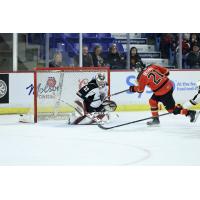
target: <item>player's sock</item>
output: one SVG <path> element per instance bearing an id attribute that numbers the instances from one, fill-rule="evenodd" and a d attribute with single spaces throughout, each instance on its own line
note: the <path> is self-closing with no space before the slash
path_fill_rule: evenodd
<path id="1" fill-rule="evenodd" d="M 149 102 L 151 109 L 152 116 L 154 117 L 158 116 L 158 102 L 153 99 L 150 99 Z"/>
<path id="2" fill-rule="evenodd" d="M 182 105 L 178 104 L 177 104 L 174 109 L 173 112 L 173 114 L 178 115 L 179 114 L 186 115 L 186 117 L 188 113 L 188 109 L 183 108 Z"/>
<path id="3" fill-rule="evenodd" d="M 147 125 L 150 126 L 154 126 L 160 124 L 159 118 L 158 115 L 158 102 L 152 99 L 151 100 L 150 98 L 149 103 L 151 107 L 151 111 L 153 119 L 152 120 L 147 122 Z"/>

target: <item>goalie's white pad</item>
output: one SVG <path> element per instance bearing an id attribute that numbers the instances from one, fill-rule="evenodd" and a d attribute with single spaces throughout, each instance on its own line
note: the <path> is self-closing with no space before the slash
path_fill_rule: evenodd
<path id="1" fill-rule="evenodd" d="M 20 114 L 19 117 L 19 122 L 26 123 L 34 123 L 34 118 L 33 114 Z"/>
<path id="2" fill-rule="evenodd" d="M 77 124 L 86 124 L 101 123 L 105 123 L 110 121 L 111 119 L 111 112 L 115 110 L 117 106 L 115 102 L 111 101 L 104 101 L 103 105 L 104 105 L 106 112 L 100 112 L 87 113 L 84 106 L 83 102 L 77 100 L 76 102 L 75 100 L 76 107 L 74 112 L 70 114 L 68 120 L 68 124 L 74 125 Z"/>
<path id="3" fill-rule="evenodd" d="M 86 117 L 85 113 L 86 113 L 84 104 L 82 104 L 84 103 L 78 100 L 76 100 L 75 102 L 76 106 L 75 104 L 75 110 L 72 114 L 71 112 L 68 119 L 68 124 L 80 124 Z"/>

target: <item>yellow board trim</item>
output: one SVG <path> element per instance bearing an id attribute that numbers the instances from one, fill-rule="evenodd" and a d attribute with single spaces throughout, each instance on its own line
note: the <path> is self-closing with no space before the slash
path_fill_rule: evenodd
<path id="1" fill-rule="evenodd" d="M 116 110 L 116 111 L 120 112 L 123 111 L 121 112 L 125 111 L 129 112 L 130 111 L 150 111 L 150 106 L 147 104 L 136 104 L 132 105 L 118 105 L 118 106 Z M 200 104 L 193 106 L 189 109 L 197 110 L 200 110 Z M 165 107 L 160 104 L 159 106 L 159 110 L 166 110 L 163 108 Z"/>
<path id="2" fill-rule="evenodd" d="M 128 111 L 126 112 L 139 111 L 150 111 L 150 108 L 148 104 L 135 104 L 131 105 L 118 105 L 116 112 L 121 112 Z M 0 114 L 21 114 L 30 112 L 30 108 L 0 108 Z M 57 112 L 72 112 L 73 110 L 72 108 L 64 106 L 64 107 L 59 108 L 59 111 Z M 51 112 L 53 111 L 52 108 L 48 107 L 47 107 L 40 109 L 39 107 L 38 111 L 44 113 Z M 200 104 L 197 105 L 192 107 L 191 109 L 198 110 L 200 110 Z M 159 106 L 159 110 L 163 110 L 163 106 Z"/>
<path id="3" fill-rule="evenodd" d="M 0 114 L 21 114 L 26 113 L 31 109 L 29 108 L 0 108 Z"/>

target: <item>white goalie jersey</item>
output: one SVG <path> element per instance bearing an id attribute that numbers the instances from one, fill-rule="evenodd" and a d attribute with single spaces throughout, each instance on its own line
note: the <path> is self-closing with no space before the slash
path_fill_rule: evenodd
<path id="1" fill-rule="evenodd" d="M 96 85 L 95 80 L 92 80 L 85 86 L 78 91 L 77 94 L 80 97 L 79 100 L 82 100 L 86 102 L 86 103 L 90 103 L 90 106 L 94 108 L 98 108 L 102 103 L 105 98 L 108 94 L 108 87 L 106 84 L 105 87 L 99 88 L 97 84 Z"/>
<path id="2" fill-rule="evenodd" d="M 75 101 L 76 105 L 76 110 L 72 115 L 70 118 L 69 124 L 73 124 L 88 123 L 88 124 L 96 122 L 105 121 L 109 119 L 110 118 L 108 113 L 113 111 L 115 110 L 117 106 L 116 106 L 115 102 L 106 100 L 106 98 L 108 95 L 108 86 L 102 74 L 98 75 L 97 74 L 97 78 L 91 80 L 88 84 L 83 87 L 77 92 L 77 97 L 78 95 L 79 99 Z M 102 80 L 98 82 L 99 75 Z M 85 122 L 85 121 L 89 121 L 90 122 Z"/>

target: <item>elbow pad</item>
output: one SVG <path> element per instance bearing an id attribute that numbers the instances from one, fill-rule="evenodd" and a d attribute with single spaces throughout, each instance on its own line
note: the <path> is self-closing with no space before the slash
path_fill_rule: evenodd
<path id="1" fill-rule="evenodd" d="M 170 72 L 169 71 L 164 75 L 169 76 Z"/>

